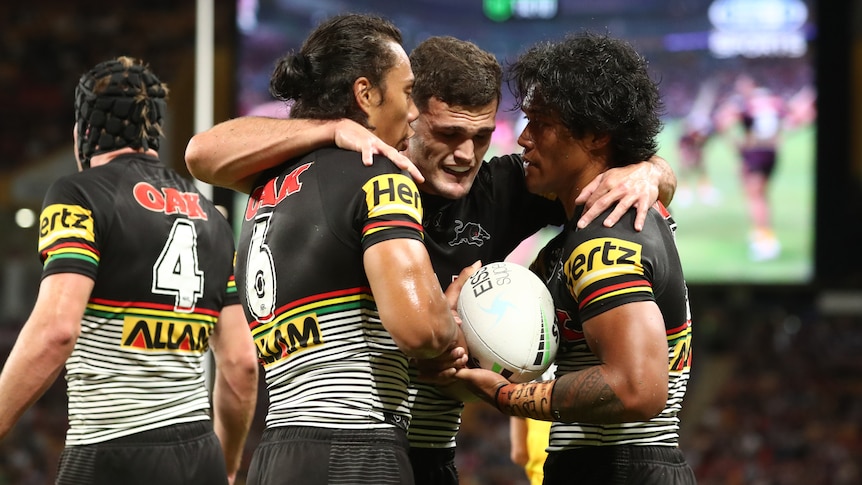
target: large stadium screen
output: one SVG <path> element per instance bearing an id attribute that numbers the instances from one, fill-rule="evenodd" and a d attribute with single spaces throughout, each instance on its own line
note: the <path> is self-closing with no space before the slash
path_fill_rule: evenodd
<path id="1" fill-rule="evenodd" d="M 305 37 L 324 18 L 342 12 L 369 12 L 389 17 L 402 29 L 406 51 L 431 35 L 449 35 L 472 41 L 494 54 L 505 65 L 534 42 L 561 37 L 568 32 L 591 30 L 627 39 L 646 57 L 660 88 L 665 106 L 664 127 L 659 140 L 659 154 L 671 164 L 678 178 L 678 189 L 669 208 L 678 225 L 677 242 L 688 281 L 693 284 L 804 284 L 813 279 L 816 131 L 814 45 L 817 24 L 814 0 L 473 0 L 237 0 L 238 67 L 236 115 L 287 116 L 288 109 L 269 95 L 268 82 L 275 60 L 291 49 L 298 49 Z M 505 89 L 490 155 L 522 151 L 515 142 L 524 121 Z M 518 255 L 525 259 L 557 229 L 551 227 L 523 245 Z"/>

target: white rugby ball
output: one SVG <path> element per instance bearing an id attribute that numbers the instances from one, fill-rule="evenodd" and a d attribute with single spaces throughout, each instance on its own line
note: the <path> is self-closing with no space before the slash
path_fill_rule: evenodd
<path id="1" fill-rule="evenodd" d="M 553 362 L 559 345 L 559 334 L 555 321 L 555 309 L 551 295 L 540 278 L 524 266 L 509 262 L 497 262 L 484 265 L 466 282 L 461 290 L 457 307 L 466 339 L 472 365 L 497 372 L 512 382 L 527 382 L 539 378 Z"/>

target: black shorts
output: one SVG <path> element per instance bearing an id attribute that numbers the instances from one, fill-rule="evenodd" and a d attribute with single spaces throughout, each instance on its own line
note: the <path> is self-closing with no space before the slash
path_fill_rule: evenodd
<path id="1" fill-rule="evenodd" d="M 596 446 L 563 451 L 549 452 L 544 465 L 544 485 L 576 484 L 581 485 L 696 485 L 694 473 L 687 463 L 680 449 L 675 447 L 655 446 L 638 446 L 622 445 L 620 446 Z"/>
<path id="2" fill-rule="evenodd" d="M 459 479 L 455 463 L 455 447 L 445 448 L 421 448 L 411 447 L 409 453 L 411 464 L 413 468 L 413 473 L 415 485 L 459 485 Z"/>
<path id="3" fill-rule="evenodd" d="M 222 449 L 209 420 L 191 423 L 180 424 L 143 432 L 93 445 L 71 446 L 64 449 L 60 458 L 57 485 L 192 485 L 227 484 L 226 466 Z"/>
<path id="4" fill-rule="evenodd" d="M 413 476 L 408 455 L 408 443 L 405 430 L 397 428 L 358 430 L 342 430 L 312 427 L 291 426 L 266 429 L 251 461 L 246 485 L 275 485 L 298 484 L 305 485 L 348 484 L 413 485 Z"/>
<path id="5" fill-rule="evenodd" d="M 750 149 L 743 149 L 741 153 L 743 164 L 743 170 L 748 173 L 759 173 L 767 177 L 771 175 L 775 167 L 777 155 L 775 148 L 752 148 Z"/>

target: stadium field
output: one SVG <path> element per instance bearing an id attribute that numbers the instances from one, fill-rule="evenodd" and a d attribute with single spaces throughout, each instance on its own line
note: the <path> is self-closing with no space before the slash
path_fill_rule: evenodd
<path id="1" fill-rule="evenodd" d="M 815 199 L 815 155 L 816 129 L 812 124 L 784 134 L 775 170 L 769 189 L 773 225 L 781 245 L 781 251 L 777 258 L 765 261 L 756 262 L 749 258 L 748 249 L 750 222 L 739 176 L 740 159 L 729 137 L 718 135 L 711 138 L 705 148 L 705 164 L 713 185 L 719 190 L 720 200 L 713 205 L 706 204 L 694 197 L 689 201 L 679 198 L 683 180 L 669 209 L 678 223 L 677 240 L 687 281 L 691 284 L 734 283 L 769 284 L 798 284 L 808 282 L 813 274 L 813 246 Z M 680 128 L 678 121 L 668 121 L 659 138 L 659 154 L 668 161 L 680 178 L 679 157 L 676 142 Z"/>

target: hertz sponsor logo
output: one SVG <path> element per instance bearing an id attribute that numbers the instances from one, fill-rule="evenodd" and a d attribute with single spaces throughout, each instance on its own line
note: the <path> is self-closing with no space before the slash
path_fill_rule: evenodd
<path id="1" fill-rule="evenodd" d="M 89 242 L 94 242 L 94 230 L 92 214 L 90 210 L 78 205 L 53 204 L 44 208 L 40 216 L 40 236 L 39 246 L 40 250 L 52 243 L 60 239 L 74 238 L 83 239 Z"/>
<path id="2" fill-rule="evenodd" d="M 279 323 L 270 328 L 266 333 L 259 338 L 255 335 L 255 341 L 260 359 L 263 365 L 267 365 L 288 357 L 297 352 L 323 343 L 319 324 L 315 313 Z"/>
<path id="3" fill-rule="evenodd" d="M 415 184 L 410 178 L 402 174 L 386 174 L 376 176 L 368 181 L 363 186 L 366 196 L 366 203 L 369 213 L 369 218 L 390 214 L 405 214 L 414 219 L 417 223 L 421 223 L 422 215 L 421 197 Z"/>
<path id="4" fill-rule="evenodd" d="M 205 323 L 170 321 L 155 319 L 148 319 L 137 317 L 125 317 L 123 326 L 122 347 L 143 350 L 171 350 L 181 352 L 193 352 L 198 353 L 206 350 L 211 329 L 211 325 Z"/>
<path id="5" fill-rule="evenodd" d="M 638 274 L 643 275 L 642 256 L 642 248 L 641 244 L 615 238 L 595 238 L 580 244 L 571 254 L 565 264 L 565 272 L 570 285 L 574 283 L 574 294 L 578 295 L 581 289 L 595 281 L 624 274 Z"/>
<path id="6" fill-rule="evenodd" d="M 580 245 L 574 250 L 567 263 L 570 274 L 576 278 L 580 278 L 586 274 L 610 269 L 624 265 L 628 266 L 633 265 L 642 269 L 641 260 L 642 248 L 640 244 L 614 238 L 599 238 L 590 240 Z"/>

